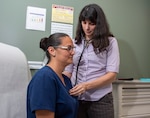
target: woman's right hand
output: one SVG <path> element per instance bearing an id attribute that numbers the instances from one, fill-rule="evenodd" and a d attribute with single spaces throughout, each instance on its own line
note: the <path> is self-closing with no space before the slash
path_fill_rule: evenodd
<path id="1" fill-rule="evenodd" d="M 78 84 L 71 89 L 70 89 L 69 93 L 71 94 L 69 95 L 78 96 L 85 92 L 86 90 L 86 82 Z"/>

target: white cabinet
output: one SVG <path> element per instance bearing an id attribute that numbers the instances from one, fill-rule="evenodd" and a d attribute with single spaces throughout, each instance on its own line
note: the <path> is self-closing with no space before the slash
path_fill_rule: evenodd
<path id="1" fill-rule="evenodd" d="M 130 81 L 126 81 L 118 80 L 113 83 L 113 92 L 114 100 L 115 114 L 115 118 L 150 118 L 150 82 L 141 82 L 137 80 Z"/>

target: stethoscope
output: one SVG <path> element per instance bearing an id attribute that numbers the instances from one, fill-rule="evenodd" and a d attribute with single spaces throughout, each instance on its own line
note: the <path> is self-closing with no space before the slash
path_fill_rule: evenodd
<path id="1" fill-rule="evenodd" d="M 92 41 L 93 40 L 84 40 L 84 46 L 80 56 L 79 59 L 77 66 L 76 73 L 76 75 L 74 87 L 77 83 L 78 71 L 80 62 L 83 55 L 83 53 L 85 49 L 86 48 L 87 48 Z"/>

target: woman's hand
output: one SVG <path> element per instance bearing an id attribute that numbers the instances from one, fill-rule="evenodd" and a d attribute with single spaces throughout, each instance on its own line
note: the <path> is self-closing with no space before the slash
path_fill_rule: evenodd
<path id="1" fill-rule="evenodd" d="M 82 83 L 78 84 L 71 89 L 70 89 L 69 93 L 71 94 L 69 95 L 78 96 L 85 92 L 86 90 L 86 83 Z"/>

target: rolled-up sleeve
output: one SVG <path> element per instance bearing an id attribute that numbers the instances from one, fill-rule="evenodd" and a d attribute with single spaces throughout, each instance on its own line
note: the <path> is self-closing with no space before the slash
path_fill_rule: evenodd
<path id="1" fill-rule="evenodd" d="M 110 40 L 110 44 L 108 48 L 107 59 L 106 73 L 107 72 L 117 72 L 118 74 L 119 70 L 120 60 L 119 49 L 117 40 L 114 38 Z"/>

